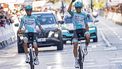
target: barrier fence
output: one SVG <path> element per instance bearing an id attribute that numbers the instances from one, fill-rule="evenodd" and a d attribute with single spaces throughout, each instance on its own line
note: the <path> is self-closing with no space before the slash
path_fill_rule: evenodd
<path id="1" fill-rule="evenodd" d="M 12 24 L 8 25 L 7 23 L 4 27 L 0 27 L 0 49 L 4 48 L 15 42 L 16 42 L 16 35 L 12 26 Z"/>
<path id="2" fill-rule="evenodd" d="M 113 12 L 109 12 L 109 13 L 105 15 L 106 18 L 113 21 L 118 24 L 121 24 L 122 26 L 122 14 Z"/>

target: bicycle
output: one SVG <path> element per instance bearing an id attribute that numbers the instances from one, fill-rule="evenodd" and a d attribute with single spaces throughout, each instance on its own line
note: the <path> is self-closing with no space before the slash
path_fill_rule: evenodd
<path id="1" fill-rule="evenodd" d="M 78 58 L 79 68 L 82 69 L 83 69 L 83 64 L 85 57 L 88 53 L 85 54 L 85 53 L 81 46 L 83 46 L 81 44 L 81 40 L 80 42 L 80 45 L 78 49 Z"/>
<path id="2" fill-rule="evenodd" d="M 35 68 L 35 63 L 34 65 L 35 57 L 35 52 L 33 50 L 33 38 L 34 34 L 35 34 L 37 33 L 29 32 L 27 33 L 24 33 L 25 34 L 27 34 L 28 38 L 28 42 L 29 50 L 29 57 L 30 59 L 28 63 L 30 64 L 30 68 L 33 69 Z M 24 38 L 22 37 L 24 36 L 20 35 L 20 39 Z M 20 33 L 18 34 L 23 34 L 23 33 Z"/>
<path id="3" fill-rule="evenodd" d="M 29 52 L 30 62 L 29 62 L 31 69 L 34 69 L 35 65 L 34 63 L 35 59 L 35 52 L 33 50 L 33 38 L 36 33 L 30 32 L 25 34 L 29 35 L 28 36 L 28 40 Z"/>

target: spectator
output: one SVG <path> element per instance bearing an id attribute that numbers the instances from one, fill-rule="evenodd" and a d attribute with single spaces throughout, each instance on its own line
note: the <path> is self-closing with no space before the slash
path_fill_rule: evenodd
<path id="1" fill-rule="evenodd" d="M 8 12 L 5 12 L 1 4 L 0 5 L 0 13 L 4 16 L 6 20 L 5 19 L 5 23 L 9 23 L 8 24 L 15 22 L 11 19 L 10 13 L 9 15 Z"/>

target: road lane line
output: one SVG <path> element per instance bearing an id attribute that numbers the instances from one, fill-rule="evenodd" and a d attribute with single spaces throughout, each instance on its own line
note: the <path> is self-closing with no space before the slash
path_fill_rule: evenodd
<path id="1" fill-rule="evenodd" d="M 52 69 L 52 66 L 47 66 L 47 69 Z"/>
<path id="2" fill-rule="evenodd" d="M 120 36 L 119 35 L 115 30 L 114 31 L 112 27 L 111 29 L 111 27 L 107 25 L 102 23 L 104 26 L 105 26 L 115 34 L 116 36 Z M 120 37 L 118 37 L 118 38 L 119 38 Z"/>
<path id="3" fill-rule="evenodd" d="M 112 46 L 109 41 L 105 38 L 105 36 L 102 31 L 102 29 L 100 32 L 102 37 L 104 41 L 107 45 L 109 47 L 111 47 Z"/>

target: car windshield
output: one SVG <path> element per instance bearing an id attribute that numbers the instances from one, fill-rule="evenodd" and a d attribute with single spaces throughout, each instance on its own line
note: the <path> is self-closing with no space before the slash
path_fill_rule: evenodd
<path id="1" fill-rule="evenodd" d="M 39 21 L 42 25 L 47 24 L 52 24 L 56 23 L 55 19 L 53 14 L 35 14 L 35 15 Z"/>
<path id="2" fill-rule="evenodd" d="M 64 21 L 66 24 L 71 23 L 72 23 L 72 17 L 66 17 L 64 20 Z"/>

